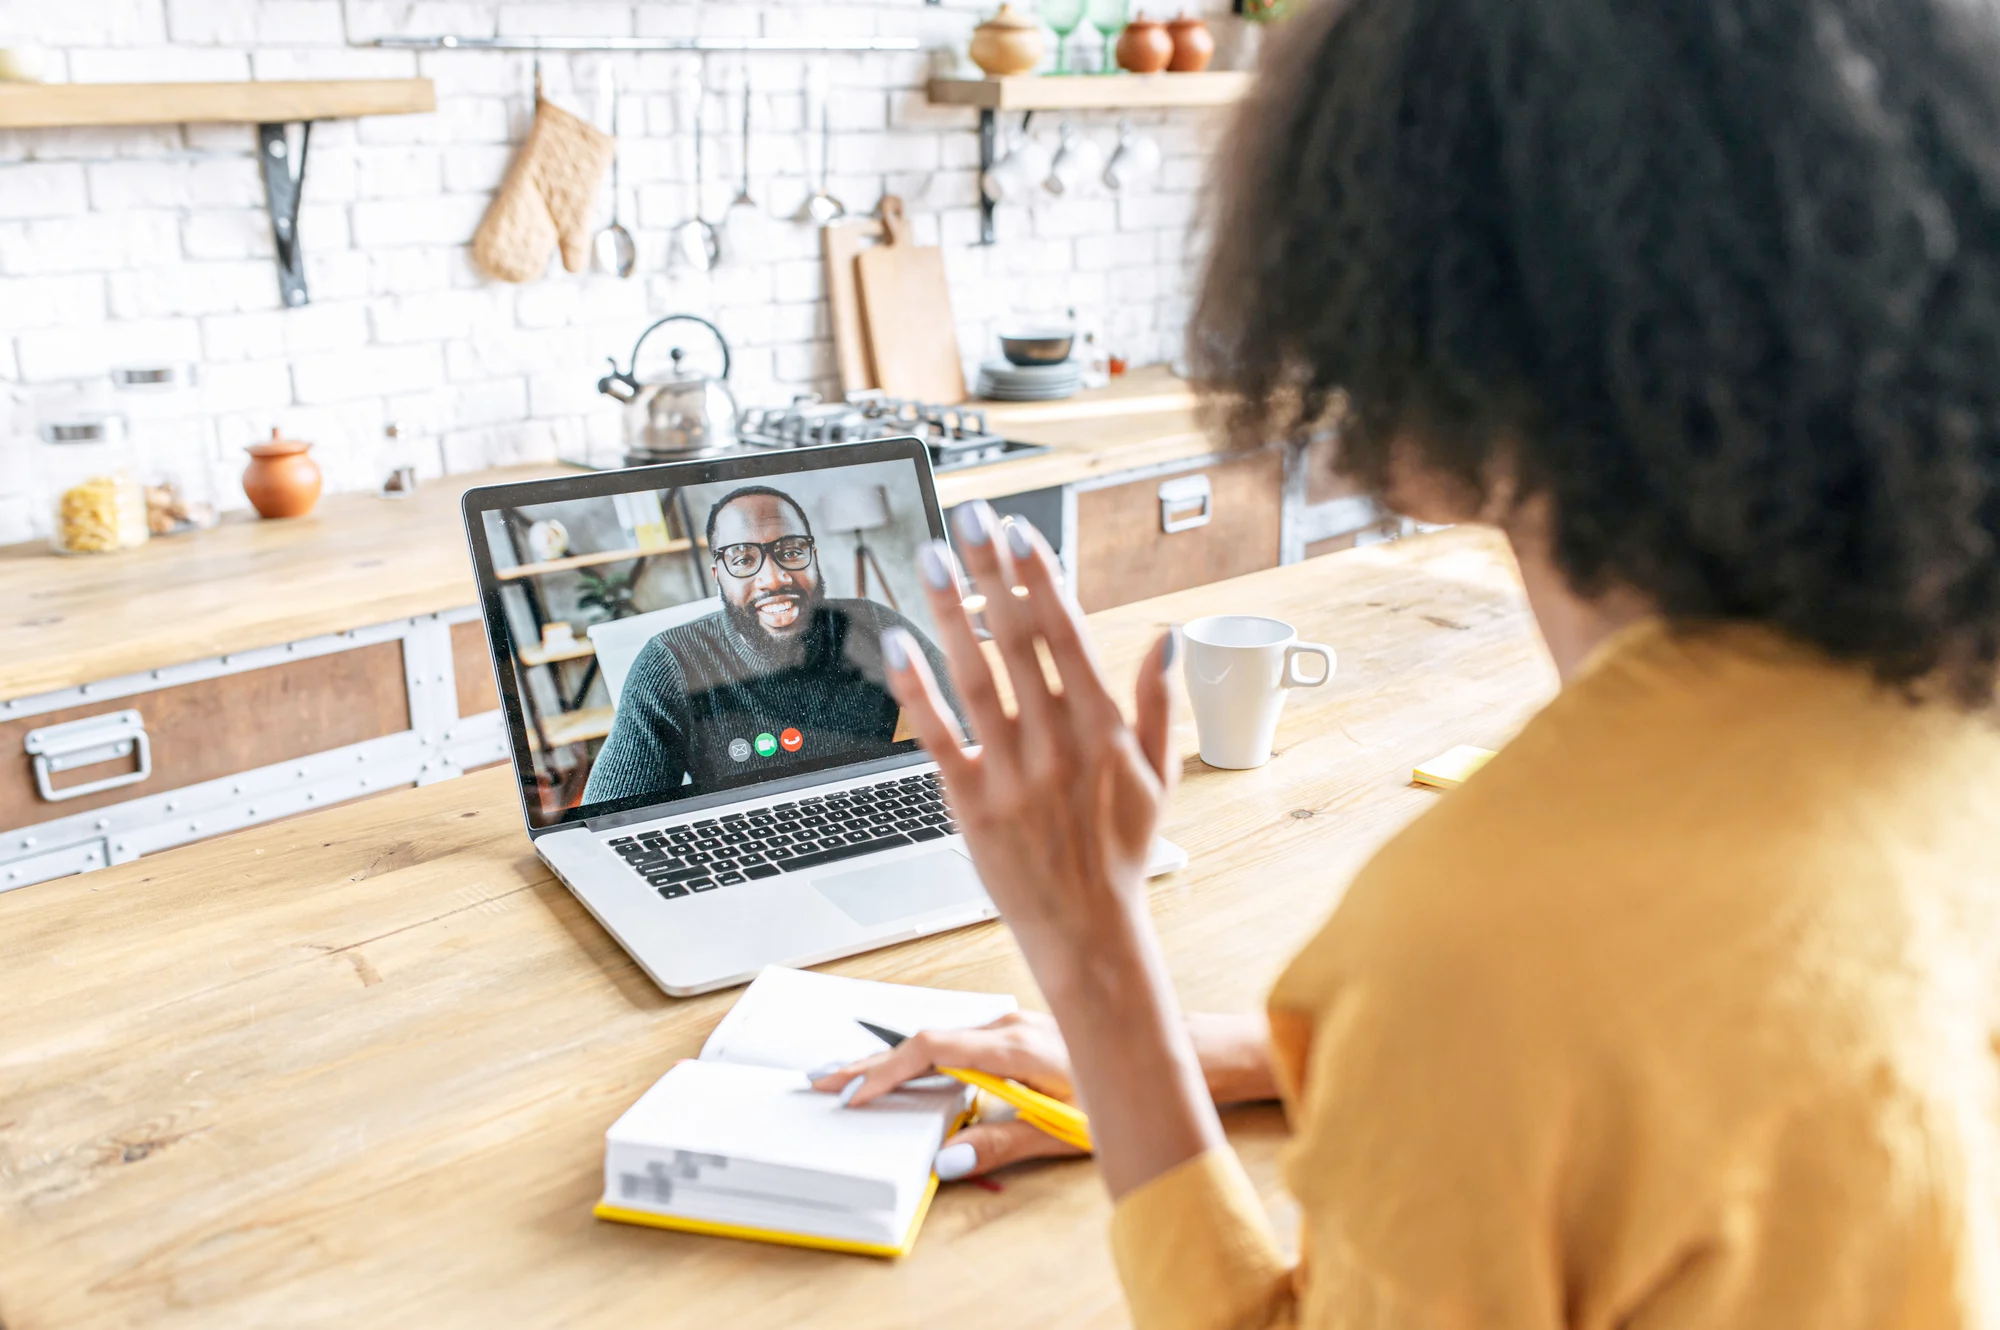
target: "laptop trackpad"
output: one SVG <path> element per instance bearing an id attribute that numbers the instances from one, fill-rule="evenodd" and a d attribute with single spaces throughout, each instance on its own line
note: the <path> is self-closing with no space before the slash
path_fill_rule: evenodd
<path id="1" fill-rule="evenodd" d="M 903 858 L 879 865 L 812 879 L 812 885 L 858 924 L 870 927 L 958 906 L 986 906 L 987 897 L 979 878 L 968 858 L 955 850 L 943 849 L 927 854 Z"/>

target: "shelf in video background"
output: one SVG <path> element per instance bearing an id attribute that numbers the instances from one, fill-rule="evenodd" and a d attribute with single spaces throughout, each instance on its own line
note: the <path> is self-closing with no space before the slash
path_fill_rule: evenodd
<path id="1" fill-rule="evenodd" d="M 557 572 L 568 571 L 609 563 L 639 559 L 657 555 L 684 552 L 696 547 L 699 542 L 677 537 L 653 548 L 637 548 L 584 553 L 543 562 L 525 564 L 495 571 L 495 578 L 501 581 L 510 581 Z"/>
<path id="2" fill-rule="evenodd" d="M 553 748 L 606 737 L 611 729 L 615 708 L 610 706 L 586 708 L 545 717 L 541 726 Z M 530 742 L 539 748 L 539 738 L 531 726 L 528 735 Z"/>

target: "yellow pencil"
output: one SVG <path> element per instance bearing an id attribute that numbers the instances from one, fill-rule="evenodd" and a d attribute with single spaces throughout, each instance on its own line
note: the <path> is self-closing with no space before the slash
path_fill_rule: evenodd
<path id="1" fill-rule="evenodd" d="M 1020 1120 L 1087 1153 L 1093 1149 L 1087 1115 L 1075 1107 L 1014 1081 L 974 1070 L 940 1067 L 938 1072 L 985 1091 L 1016 1108 Z"/>

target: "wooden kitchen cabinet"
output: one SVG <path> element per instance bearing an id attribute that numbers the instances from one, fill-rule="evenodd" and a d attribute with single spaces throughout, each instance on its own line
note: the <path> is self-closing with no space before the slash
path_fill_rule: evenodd
<path id="1" fill-rule="evenodd" d="M 1279 565 L 1284 503 L 1285 459 L 1282 449 L 1270 449 L 1093 488 L 1079 487 L 1076 497 L 1074 566 L 1078 601 L 1087 613 Z"/>
<path id="2" fill-rule="evenodd" d="M 40 543 L 0 549 L 0 746 L 0 891 L 110 864 L 394 788 L 429 784 L 506 758 L 507 747 L 458 506 L 466 486 L 548 476 L 553 468 L 535 466 L 450 478 L 397 501 L 366 494 L 331 494 L 310 516 L 273 522 L 234 514 L 215 529 L 112 555 L 61 560 Z"/>
<path id="3" fill-rule="evenodd" d="M 412 727 L 402 642 L 390 640 L 339 653 L 298 660 L 0 722 L 0 754 L 11 754 L 0 774 L 0 832 L 188 786 L 405 731 Z M 148 740 L 150 773 L 145 779 L 54 802 L 42 796 L 24 740 L 31 731 L 136 710 Z M 64 770 L 49 781 L 58 794 L 136 769 L 131 755 Z"/>
<path id="4" fill-rule="evenodd" d="M 507 752 L 481 619 L 470 605 L 0 701 L 0 891 L 119 862 L 228 831 L 403 786 L 426 784 L 505 759 Z M 83 794 L 69 793 L 97 780 L 107 787 Z M 38 751 L 48 769 L 35 771 Z"/>

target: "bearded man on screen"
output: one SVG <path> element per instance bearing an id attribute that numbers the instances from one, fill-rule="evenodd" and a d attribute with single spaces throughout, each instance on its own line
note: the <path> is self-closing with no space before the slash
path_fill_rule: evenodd
<path id="1" fill-rule="evenodd" d="M 824 593 L 816 541 L 803 506 L 782 490 L 753 484 L 724 495 L 710 510 L 706 532 L 712 574 L 720 592 L 721 610 L 661 631 L 640 650 L 625 681 L 612 728 L 589 777 L 583 802 L 669 794 L 684 784 L 711 789 L 771 774 L 775 763 L 789 761 L 819 767 L 883 756 L 896 737 L 900 710 L 884 685 L 880 637 L 892 626 L 911 632 L 941 679 L 947 677 L 942 656 L 915 625 L 891 608 L 867 599 L 828 599 Z M 797 732 L 781 754 L 757 751 L 756 737 Z"/>

